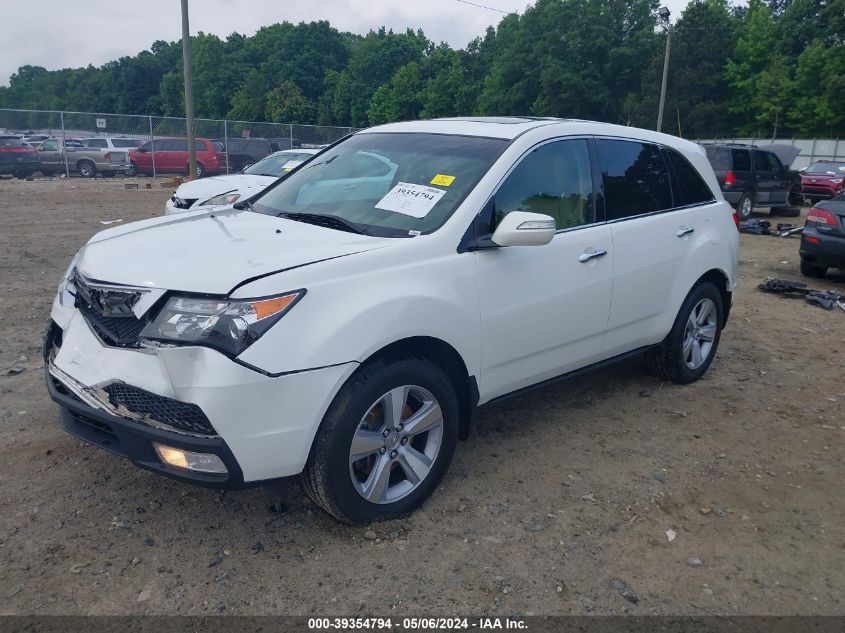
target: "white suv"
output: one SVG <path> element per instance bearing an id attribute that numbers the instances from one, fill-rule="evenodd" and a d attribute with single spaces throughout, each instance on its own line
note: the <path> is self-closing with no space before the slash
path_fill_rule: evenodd
<path id="1" fill-rule="evenodd" d="M 233 488 L 301 473 L 307 495 L 338 519 L 356 524 L 402 516 L 421 504 L 443 478 L 459 438 L 466 438 L 477 406 L 612 360 L 644 353 L 659 376 L 680 384 L 701 378 L 714 358 L 737 278 L 738 232 L 702 147 L 651 131 L 583 121 L 521 118 L 467 118 L 389 124 L 350 136 L 252 198 L 213 212 L 146 220 L 100 232 L 78 253 L 61 282 L 46 337 L 47 385 L 67 432 L 159 473 L 198 484 Z"/>

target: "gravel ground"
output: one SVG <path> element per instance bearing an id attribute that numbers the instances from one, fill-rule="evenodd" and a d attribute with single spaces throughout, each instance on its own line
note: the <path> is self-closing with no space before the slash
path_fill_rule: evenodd
<path id="1" fill-rule="evenodd" d="M 222 493 L 162 479 L 63 434 L 43 384 L 40 339 L 59 277 L 77 248 L 109 220 L 131 221 L 162 213 L 169 188 L 125 190 L 122 181 L 16 181 L 0 179 L 0 210 L 5 228 L 0 235 L 0 463 L 0 614 L 499 614 L 845 614 L 845 511 L 845 381 L 845 314 L 758 292 L 754 286 L 767 275 L 798 280 L 798 240 L 742 235 L 741 284 L 717 358 L 705 379 L 686 387 L 660 383 L 634 361 L 539 390 L 481 412 L 474 437 L 460 445 L 449 474 L 424 509 L 405 520 L 356 529 L 337 524 L 306 501 L 296 484 Z M 843 289 L 844 275 L 811 285 Z"/>

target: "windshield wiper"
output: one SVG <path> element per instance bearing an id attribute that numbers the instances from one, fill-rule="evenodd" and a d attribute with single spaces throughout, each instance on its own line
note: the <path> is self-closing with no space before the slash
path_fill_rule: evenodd
<path id="1" fill-rule="evenodd" d="M 237 202 L 233 205 L 233 208 L 240 210 L 247 208 L 252 212 L 258 212 L 252 204 L 249 199 Z"/>
<path id="2" fill-rule="evenodd" d="M 293 220 L 312 224 L 332 229 L 345 231 L 357 234 L 366 234 L 367 230 L 356 224 L 336 216 L 319 214 L 295 212 L 281 212 L 276 216 Z"/>

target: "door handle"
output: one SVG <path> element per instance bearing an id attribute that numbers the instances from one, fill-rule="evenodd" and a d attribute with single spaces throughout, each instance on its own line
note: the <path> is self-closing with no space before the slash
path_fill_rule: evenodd
<path id="1" fill-rule="evenodd" d="M 590 252 L 585 252 L 580 255 L 578 259 L 579 263 L 586 263 L 594 259 L 601 258 L 607 254 L 607 250 L 597 250 Z"/>
<path id="2" fill-rule="evenodd" d="M 695 229 L 690 227 L 681 227 L 676 233 L 677 238 L 682 238 L 694 232 Z"/>

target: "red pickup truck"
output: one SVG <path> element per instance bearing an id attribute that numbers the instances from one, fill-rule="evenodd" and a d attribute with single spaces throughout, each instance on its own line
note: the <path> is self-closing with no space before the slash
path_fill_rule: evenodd
<path id="1" fill-rule="evenodd" d="M 188 145 L 188 138 L 162 138 L 146 142 L 135 149 L 130 151 L 131 173 L 155 174 L 187 174 L 189 170 Z M 197 138 L 195 144 L 198 177 L 220 173 L 225 171 L 226 161 L 223 144 L 216 140 Z"/>

